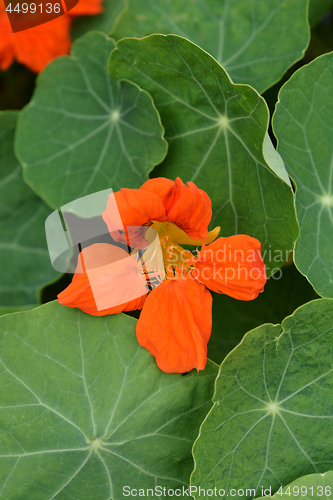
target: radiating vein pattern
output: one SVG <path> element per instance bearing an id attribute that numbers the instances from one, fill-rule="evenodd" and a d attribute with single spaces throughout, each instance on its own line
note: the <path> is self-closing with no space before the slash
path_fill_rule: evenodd
<path id="1" fill-rule="evenodd" d="M 112 79 L 107 71 L 107 60 L 115 44 L 103 34 L 90 33 L 74 44 L 72 57 L 64 57 L 52 63 L 42 75 L 31 103 L 23 112 L 18 125 L 17 144 L 17 151 L 25 171 L 25 177 L 32 186 L 51 206 L 58 207 L 75 199 L 110 187 L 115 191 L 123 187 L 138 187 L 148 178 L 148 174 L 156 164 L 163 160 L 168 146 L 163 138 L 163 131 L 158 114 L 149 95 L 130 83 L 119 83 Z"/>
<path id="2" fill-rule="evenodd" d="M 332 121 L 333 105 L 333 86 L 332 82 L 333 72 L 333 54 L 326 54 L 299 70 L 282 88 L 273 121 L 274 130 L 279 142 L 279 151 L 284 160 L 287 170 L 297 185 L 296 206 L 300 228 L 300 236 L 296 244 L 294 260 L 297 267 L 308 279 L 318 293 L 324 297 L 333 297 L 333 145 L 332 141 L 333 125 Z"/>
<path id="3" fill-rule="evenodd" d="M 109 316 L 96 318 L 60 305 L 54 302 L 31 311 L 1 318 L 0 325 L 0 498 L 11 500 L 34 498 L 49 500 L 60 498 L 93 498 L 99 500 L 117 500 L 123 498 L 123 487 L 129 484 L 151 489 L 157 485 L 173 488 L 187 488 L 193 464 L 191 449 L 198 432 L 200 423 L 212 406 L 213 383 L 217 374 L 217 366 L 209 361 L 205 372 L 191 373 L 184 377 L 179 374 L 165 374 L 157 368 L 154 358 L 137 343 L 135 336 L 136 320 L 124 315 Z"/>
<path id="4" fill-rule="evenodd" d="M 119 18 L 112 35 L 118 40 L 127 37 L 141 37 L 155 33 L 174 34 L 184 37 L 201 47 L 215 58 L 227 71 L 235 83 L 247 83 L 261 92 L 280 79 L 289 66 L 302 57 L 309 39 L 309 30 L 307 20 L 307 0 L 268 0 L 259 3 L 255 0 L 158 0 L 128 0 L 128 7 Z"/>
<path id="5" fill-rule="evenodd" d="M 220 225 L 224 236 L 240 233 L 250 234 L 260 240 L 264 251 L 282 250 L 287 255 L 298 233 L 291 189 L 274 174 L 263 158 L 263 144 L 268 125 L 268 112 L 266 104 L 256 91 L 247 86 L 233 85 L 223 68 L 208 54 L 190 42 L 178 36 L 153 35 L 140 40 L 128 39 L 119 41 L 111 56 L 109 68 L 112 75 L 132 81 L 151 94 L 161 117 L 169 147 L 168 154 L 162 164 L 155 168 L 153 176 L 180 177 L 185 181 L 192 181 L 209 194 L 213 205 L 213 225 Z M 276 263 L 270 262 L 267 253 L 266 262 L 268 275 Z"/>
<path id="6" fill-rule="evenodd" d="M 227 493 L 231 488 L 240 489 L 245 487 L 255 489 L 258 495 L 262 494 L 261 489 L 272 487 L 272 493 L 302 475 L 325 471 L 333 466 L 333 440 L 332 435 L 333 413 L 333 400 L 330 395 L 333 388 L 333 364 L 332 357 L 333 325 L 333 299 L 323 299 L 311 302 L 297 309 L 293 315 L 285 319 L 281 325 L 264 325 L 246 334 L 242 342 L 222 363 L 217 381 L 213 408 L 202 425 L 200 434 L 194 446 L 194 455 L 196 466 L 191 478 L 191 484 L 207 489 L 224 489 Z M 234 498 L 244 498 L 240 494 Z"/>
<path id="7" fill-rule="evenodd" d="M 3 264 L 0 269 L 0 304 L 14 306 L 37 303 L 37 293 L 42 286 L 55 279 L 59 275 L 52 268 L 48 254 L 45 233 L 45 220 L 51 212 L 46 205 L 24 182 L 22 176 L 22 169 L 14 154 L 14 135 L 18 114 L 14 112 L 5 112 L 0 114 L 0 232 L 1 236 L 0 249 L 0 259 Z"/>

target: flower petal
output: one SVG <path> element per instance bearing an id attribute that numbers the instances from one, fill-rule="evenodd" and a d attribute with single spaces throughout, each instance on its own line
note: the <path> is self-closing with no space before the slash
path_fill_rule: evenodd
<path id="1" fill-rule="evenodd" d="M 62 292 L 58 296 L 59 303 L 69 307 L 77 307 L 83 311 L 92 315 L 99 316 L 133 310 L 142 308 L 146 297 L 147 291 L 145 278 L 140 273 L 140 266 L 133 256 L 129 256 L 125 250 L 108 244 L 93 244 L 82 250 L 79 256 L 77 268 L 71 284 Z"/>
<path id="2" fill-rule="evenodd" d="M 0 3 L 0 34 L 1 32 L 0 41 L 0 70 L 6 70 L 13 63 L 15 54 L 14 50 L 13 39 L 13 35 L 9 21 L 6 13 L 4 7 Z"/>
<path id="3" fill-rule="evenodd" d="M 159 196 L 163 204 L 165 205 L 173 189 L 174 185 L 174 181 L 166 178 L 161 177 L 159 178 L 155 178 L 147 180 L 139 189 L 142 190 L 147 191 L 154 194 Z"/>
<path id="4" fill-rule="evenodd" d="M 266 280 L 265 266 L 261 254 L 261 245 L 259 241 L 247 235 L 237 235 L 226 238 L 219 238 L 208 246 L 202 248 L 194 260 L 195 268 L 191 274 L 212 290 L 219 293 L 223 293 L 239 300 L 253 300 L 263 291 Z"/>
<path id="5" fill-rule="evenodd" d="M 107 207 L 102 216 L 111 234 L 122 228 L 119 225 L 119 218 L 117 210 L 115 210 L 115 202 L 120 215 L 123 227 L 141 226 L 153 220 L 166 221 L 165 209 L 160 197 L 152 192 L 148 197 L 146 192 L 139 189 L 134 189 L 122 188 L 121 190 L 110 195 L 107 203 Z"/>
<path id="6" fill-rule="evenodd" d="M 71 43 L 69 34 L 71 21 L 68 16 L 64 15 L 59 17 L 41 25 L 19 32 L 12 34 L 15 54 L 17 60 L 21 63 L 25 65 L 31 70 L 37 73 L 43 70 L 46 65 L 56 57 L 69 53 Z"/>
<path id="7" fill-rule="evenodd" d="M 167 220 L 174 223 L 179 227 L 191 238 L 195 240 L 199 240 L 206 238 L 210 221 L 212 216 L 211 201 L 208 195 L 202 190 L 197 187 L 193 182 L 188 182 L 186 186 L 178 176 L 174 182 L 164 178 L 159 178 L 148 180 L 142 185 L 140 189 L 159 195 L 165 207 Z"/>
<path id="8" fill-rule="evenodd" d="M 212 296 L 205 286 L 191 278 L 179 278 L 165 281 L 148 295 L 143 309 L 137 324 L 137 337 L 139 344 L 147 349 L 156 359 L 157 364 L 161 370 L 170 373 L 183 373 L 194 369 L 201 370 L 205 367 L 207 359 L 207 343 L 210 337 L 212 322 Z"/>
<path id="9" fill-rule="evenodd" d="M 3 3 L 0 2 L 0 30 L 1 34 L 0 45 L 0 69 L 5 70 L 11 65 L 15 57 L 18 61 L 26 66 L 32 71 L 38 73 L 42 71 L 48 63 L 56 57 L 69 53 L 71 43 L 70 36 L 70 27 L 72 18 L 83 15 L 95 15 L 103 12 L 102 0 L 81 0 L 69 13 L 37 26 L 13 34 Z"/>
<path id="10" fill-rule="evenodd" d="M 167 202 L 166 207 L 167 218 L 182 229 L 193 239 L 197 239 L 206 238 L 208 232 L 208 228 L 212 215 L 211 201 L 209 197 L 204 191 L 200 189 L 192 182 L 188 182 L 186 186 L 178 176 L 175 183 L 172 193 Z"/>

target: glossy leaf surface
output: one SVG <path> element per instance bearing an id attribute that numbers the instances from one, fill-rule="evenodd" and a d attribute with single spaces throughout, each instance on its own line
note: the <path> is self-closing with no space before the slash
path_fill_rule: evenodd
<path id="1" fill-rule="evenodd" d="M 263 488 L 271 487 L 274 494 L 281 485 L 286 485 L 300 476 L 317 472 L 323 472 L 333 466 L 333 439 L 332 434 L 333 400 L 330 396 L 333 386 L 333 372 L 330 353 L 333 340 L 333 299 L 318 299 L 301 307 L 279 325 L 265 324 L 247 333 L 239 346 L 222 363 L 216 385 L 213 408 L 203 423 L 193 451 L 196 467 L 191 478 L 191 484 L 207 489 L 216 487 L 225 489 L 226 495 L 233 488 L 253 488 L 258 492 Z M 201 495 L 205 500 L 210 495 Z M 233 498 L 243 498 L 240 494 Z"/>
<path id="2" fill-rule="evenodd" d="M 18 112 L 2 112 L 0 116 L 0 262 L 0 306 L 15 306 L 36 303 L 42 286 L 56 279 L 59 275 L 52 267 L 47 248 L 45 233 L 45 220 L 51 212 L 50 208 L 24 183 L 22 176 L 22 169 L 14 154 L 14 136 Z"/>
<path id="3" fill-rule="evenodd" d="M 153 175 L 174 178 L 178 176 L 184 181 L 192 181 L 207 192 L 213 203 L 213 217 L 211 226 L 221 225 L 221 235 L 248 234 L 261 240 L 268 275 L 274 264 L 268 256 L 282 251 L 286 260 L 298 233 L 292 189 L 273 172 L 264 159 L 263 146 L 268 125 L 268 112 L 266 104 L 256 91 L 247 86 L 232 84 L 222 67 L 208 54 L 190 42 L 178 36 L 154 35 L 143 39 L 125 39 L 119 42 L 110 59 L 110 71 L 114 76 L 131 80 L 150 93 L 159 111 L 169 144 L 169 151 L 164 163 L 154 170 Z"/>
<path id="4" fill-rule="evenodd" d="M 40 75 L 38 85 L 32 100 L 22 113 L 19 121 L 16 145 L 19 158 L 24 167 L 25 177 L 34 190 L 52 206 L 58 208 L 64 204 L 89 194 L 109 188 L 116 191 L 122 187 L 138 187 L 148 178 L 148 174 L 156 164 L 163 160 L 167 149 L 159 116 L 149 95 L 130 83 L 118 83 L 107 74 L 107 60 L 114 46 L 114 42 L 101 33 L 92 32 L 75 42 L 72 55 L 57 59 Z"/>
<path id="5" fill-rule="evenodd" d="M 318 293 L 325 297 L 333 297 L 333 145 L 332 141 L 333 127 L 332 119 L 333 109 L 333 53 L 322 56 L 297 71 L 281 89 L 273 121 L 274 132 L 278 140 L 278 150 L 284 160 L 287 170 L 297 185 L 296 206 L 300 230 L 300 236 L 296 244 L 294 257 L 295 263 L 301 273 L 305 275 Z"/>
<path id="6" fill-rule="evenodd" d="M 183 36 L 201 47 L 213 56 L 226 69 L 234 83 L 248 83 L 261 92 L 280 79 L 289 66 L 302 57 L 309 41 L 309 32 L 307 18 L 307 0 L 266 0 L 262 3 L 255 0 L 161 0 L 127 0 L 127 8 L 119 18 L 112 34 L 117 40 L 126 37 L 140 37 L 154 33 L 173 34 Z"/>
<path id="7" fill-rule="evenodd" d="M 173 488 L 187 487 L 193 464 L 191 449 L 198 432 L 200 423 L 210 408 L 217 365 L 209 361 L 205 370 L 197 374 L 194 370 L 184 377 L 179 374 L 167 374 L 158 369 L 153 357 L 137 343 L 135 334 L 136 320 L 124 315 L 93 317 L 74 309 L 66 308 L 54 302 L 28 312 L 4 316 L 0 320 L 0 429 L 0 481 L 2 498 L 33 500 L 68 499 L 72 498 L 104 500 L 123 498 L 123 486 L 153 488 L 157 485 Z"/>

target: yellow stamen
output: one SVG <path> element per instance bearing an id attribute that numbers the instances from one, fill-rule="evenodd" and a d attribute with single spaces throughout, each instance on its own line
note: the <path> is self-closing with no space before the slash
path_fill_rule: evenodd
<path id="1" fill-rule="evenodd" d="M 180 228 L 174 224 L 170 222 L 165 222 L 163 223 L 154 221 L 151 227 L 153 227 L 160 235 L 167 236 L 171 241 L 176 242 L 180 245 L 186 245 L 201 246 L 202 242 L 202 239 L 196 240 L 192 239 Z M 209 232 L 205 240 L 205 244 L 208 244 L 215 240 L 218 236 L 221 228 L 218 225 L 216 228 Z"/>
<path id="2" fill-rule="evenodd" d="M 200 246 L 203 244 L 209 244 L 217 238 L 220 232 L 220 227 L 216 227 L 214 230 L 210 231 L 205 239 L 193 240 L 184 231 L 174 224 L 170 222 L 164 222 L 153 221 L 151 227 L 157 231 L 158 233 L 163 255 L 165 267 L 167 271 L 167 275 L 169 276 L 173 273 L 173 269 L 182 269 L 185 271 L 188 267 L 187 263 L 193 256 L 189 251 L 184 249 L 181 245 L 187 245 Z"/>

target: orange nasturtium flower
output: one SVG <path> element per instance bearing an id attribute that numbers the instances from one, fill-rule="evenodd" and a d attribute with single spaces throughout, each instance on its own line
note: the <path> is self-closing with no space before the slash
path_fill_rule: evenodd
<path id="1" fill-rule="evenodd" d="M 113 194 L 124 227 L 143 226 L 153 227 L 157 231 L 163 255 L 165 274 L 163 281 L 151 291 L 147 290 L 138 298 L 124 303 L 118 298 L 117 306 L 98 311 L 87 272 L 95 272 L 92 278 L 100 288 L 98 294 L 101 299 L 114 296 L 129 287 L 136 286 L 136 275 L 134 270 L 124 264 L 127 254 L 124 249 L 105 243 L 97 243 L 82 250 L 80 257 L 84 258 L 85 267 L 78 266 L 72 282 L 58 297 L 60 304 L 78 308 L 92 315 L 103 315 L 138 309 L 142 309 L 137 325 L 136 331 L 139 344 L 153 354 L 160 369 L 166 372 L 184 373 L 194 368 L 203 370 L 207 360 L 207 344 L 211 333 L 212 321 L 212 296 L 208 289 L 242 300 L 254 300 L 263 289 L 266 282 L 265 268 L 260 252 L 261 246 L 259 241 L 247 235 L 238 235 L 216 239 L 221 228 L 217 228 L 207 233 L 212 214 L 210 197 L 192 182 L 184 184 L 179 177 L 174 181 L 164 178 L 147 180 L 139 189 L 123 189 Z M 111 235 L 116 234 L 110 198 L 103 216 Z M 112 276 L 103 276 L 103 266 L 118 259 L 116 270 Z M 195 255 L 180 245 L 203 247 Z M 153 278 L 147 265 L 147 277 Z"/>
<path id="2" fill-rule="evenodd" d="M 38 73 L 42 71 L 46 65 L 56 57 L 63 55 L 68 54 L 71 46 L 70 31 L 72 20 L 79 16 L 86 15 L 97 15 L 103 11 L 102 4 L 102 0 L 80 0 L 78 4 L 71 10 L 67 13 L 46 23 L 19 32 L 13 33 L 5 8 L 4 2 L 0 0 L 0 70 L 6 70 L 13 63 L 14 59 L 26 66 L 33 72 Z M 20 15 L 25 16 L 29 15 L 22 12 Z M 37 9 L 39 4 L 36 1 Z M 16 1 L 12 5 L 16 5 Z"/>

